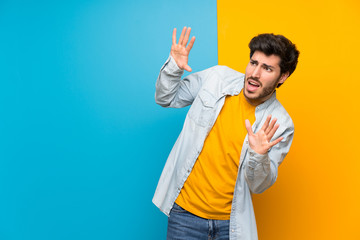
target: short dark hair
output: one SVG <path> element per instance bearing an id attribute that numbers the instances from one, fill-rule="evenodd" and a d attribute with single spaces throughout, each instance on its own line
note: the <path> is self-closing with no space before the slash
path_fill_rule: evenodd
<path id="1" fill-rule="evenodd" d="M 250 59 L 256 50 L 264 53 L 266 56 L 275 55 L 279 56 L 281 60 L 280 63 L 281 74 L 289 72 L 289 77 L 293 73 L 296 68 L 298 62 L 299 52 L 294 44 L 288 39 L 282 35 L 275 35 L 271 33 L 269 34 L 260 34 L 252 39 L 249 44 L 250 52 Z"/>

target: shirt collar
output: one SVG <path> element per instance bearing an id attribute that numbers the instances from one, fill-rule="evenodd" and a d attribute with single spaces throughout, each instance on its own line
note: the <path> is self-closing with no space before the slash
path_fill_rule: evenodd
<path id="1" fill-rule="evenodd" d="M 274 91 L 274 92 L 270 98 L 263 103 L 257 106 L 256 108 L 257 112 L 259 110 L 265 109 L 270 105 L 276 100 L 276 91 Z"/>

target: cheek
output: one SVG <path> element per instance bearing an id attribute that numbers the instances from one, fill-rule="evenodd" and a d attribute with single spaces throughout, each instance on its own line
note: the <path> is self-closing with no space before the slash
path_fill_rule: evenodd
<path id="1" fill-rule="evenodd" d="M 271 87 L 275 85 L 279 79 L 278 78 L 270 77 L 269 77 L 266 82 L 266 86 L 267 86 Z"/>
<path id="2" fill-rule="evenodd" d="M 251 70 L 251 66 L 250 68 L 248 64 L 245 70 L 245 75 L 248 76 L 249 76 Z"/>
<path id="3" fill-rule="evenodd" d="M 274 72 L 265 72 L 264 76 L 266 76 L 267 81 L 272 82 L 274 82 L 280 79 L 278 78 L 280 77 L 278 73 Z"/>

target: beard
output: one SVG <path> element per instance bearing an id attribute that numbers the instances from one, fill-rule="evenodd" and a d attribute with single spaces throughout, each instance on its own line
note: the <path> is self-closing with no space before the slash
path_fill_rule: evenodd
<path id="1" fill-rule="evenodd" d="M 275 90 L 278 85 L 279 80 L 280 82 L 281 74 L 278 78 L 272 85 L 263 87 L 263 85 L 259 80 L 258 78 L 249 77 L 247 78 L 245 75 L 244 82 L 244 88 L 245 88 L 245 84 L 247 80 L 250 79 L 257 82 L 258 85 L 259 83 L 260 88 L 262 88 L 260 93 L 258 93 L 258 96 L 247 96 L 246 92 L 245 90 L 243 91 L 246 98 L 251 101 L 256 101 L 260 100 L 265 99 L 267 100 L 269 97 Z"/>

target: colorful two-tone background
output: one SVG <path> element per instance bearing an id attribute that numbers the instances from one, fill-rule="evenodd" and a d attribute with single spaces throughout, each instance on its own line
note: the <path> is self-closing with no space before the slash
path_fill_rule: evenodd
<path id="1" fill-rule="evenodd" d="M 360 82 L 359 78 L 360 40 L 360 3 L 355 0 L 286 1 L 282 0 L 237 1 L 233 0 L 205 1 L 82 0 L 42 1 L 1 0 L 0 5 L 0 240 L 129 239 L 165 239 L 167 218 L 150 202 L 167 156 L 181 128 L 187 109 L 164 109 L 154 103 L 154 85 L 159 70 L 169 53 L 172 29 L 190 25 L 196 38 L 189 64 L 195 72 L 217 64 L 227 65 L 243 73 L 249 58 L 248 42 L 255 35 L 266 31 L 285 35 L 295 43 L 301 52 L 298 68 L 278 91 L 279 98 L 294 120 L 295 136 L 291 151 L 280 168 L 278 182 L 263 194 L 253 196 L 260 239 L 270 240 L 360 239 L 359 223 L 360 219 L 360 159 L 359 155 L 360 135 Z"/>

